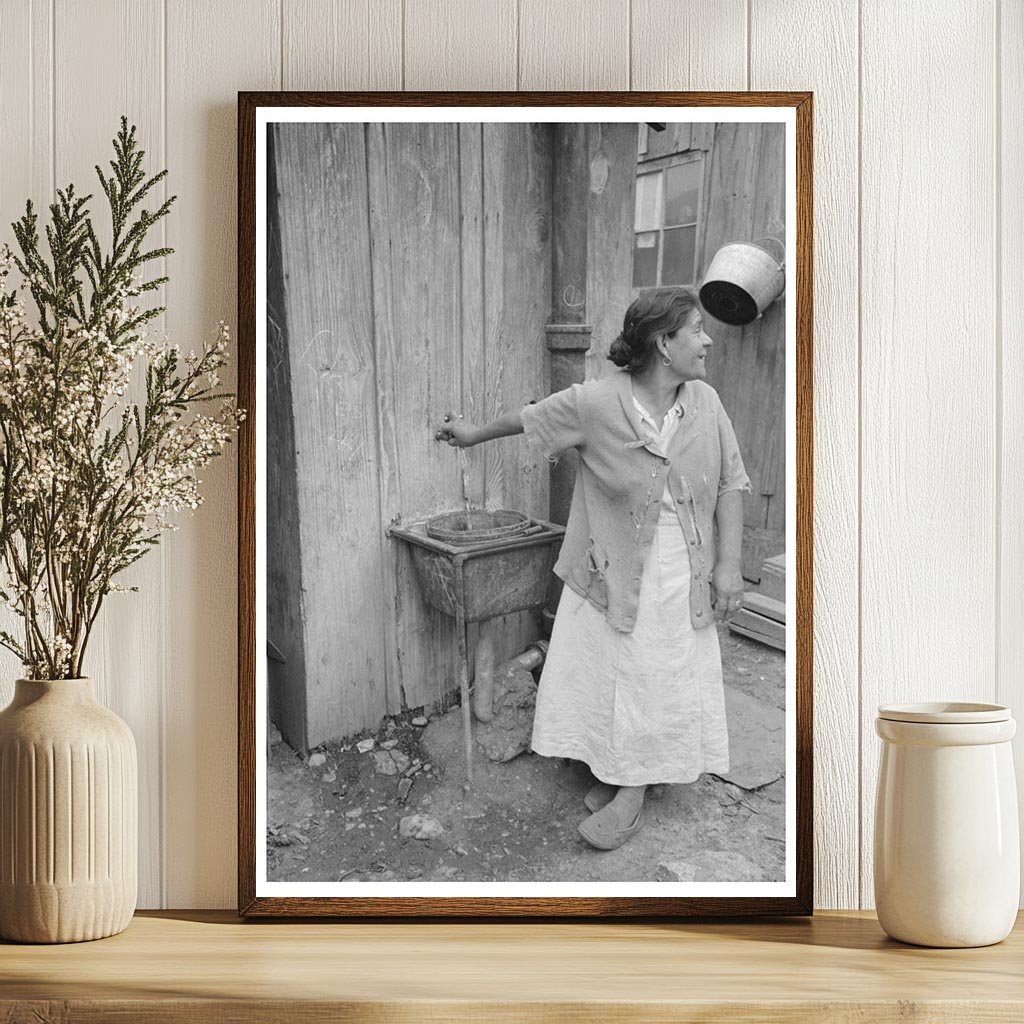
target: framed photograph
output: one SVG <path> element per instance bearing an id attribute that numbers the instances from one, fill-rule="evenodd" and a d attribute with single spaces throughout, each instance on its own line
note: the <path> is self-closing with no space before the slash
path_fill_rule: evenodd
<path id="1" fill-rule="evenodd" d="M 812 275 L 811 94 L 804 93 L 244 93 L 239 94 L 239 403 L 248 411 L 239 442 L 239 906 L 243 915 L 619 917 L 812 913 Z"/>

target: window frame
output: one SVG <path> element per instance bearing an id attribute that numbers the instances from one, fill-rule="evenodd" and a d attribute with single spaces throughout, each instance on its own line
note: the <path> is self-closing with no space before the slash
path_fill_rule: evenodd
<path id="1" fill-rule="evenodd" d="M 666 230 L 694 227 L 693 258 L 693 276 L 690 281 L 672 282 L 672 285 L 695 285 L 700 270 L 699 249 L 703 234 L 702 227 L 704 223 L 708 150 L 701 148 L 692 148 L 646 160 L 638 160 L 636 171 L 637 183 L 641 177 L 657 174 L 663 175 L 658 216 L 659 224 L 657 228 L 638 230 L 636 208 L 634 204 L 633 245 L 635 270 L 636 239 L 641 234 L 656 234 L 658 238 L 655 280 L 653 284 L 635 284 L 635 278 L 632 287 L 634 293 L 647 288 L 670 286 L 663 281 L 664 257 L 664 235 Z M 698 194 L 695 218 L 693 222 L 665 225 L 665 210 L 667 199 L 667 172 L 672 167 L 688 165 L 693 163 L 698 164 Z"/>

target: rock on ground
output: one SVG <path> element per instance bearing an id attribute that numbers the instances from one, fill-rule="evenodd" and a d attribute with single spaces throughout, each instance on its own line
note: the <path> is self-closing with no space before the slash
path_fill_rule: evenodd
<path id="1" fill-rule="evenodd" d="M 713 850 L 700 851 L 691 861 L 679 861 L 663 862 L 658 865 L 657 881 L 689 882 L 719 881 L 726 882 L 753 882 L 765 880 L 763 870 L 742 855 L 729 851 Z"/>
<path id="2" fill-rule="evenodd" d="M 410 767 L 410 758 L 400 750 L 391 748 L 374 751 L 372 755 L 375 770 L 379 774 L 390 776 L 403 773 Z"/>
<path id="3" fill-rule="evenodd" d="M 756 789 L 780 779 L 785 771 L 785 713 L 767 703 L 726 685 L 725 689 L 731 769 L 720 777 L 746 790 Z"/>
<path id="4" fill-rule="evenodd" d="M 401 836 L 421 840 L 435 839 L 444 833 L 444 828 L 436 819 L 428 815 L 417 815 L 404 816 L 399 823 L 399 831 Z"/>
<path id="5" fill-rule="evenodd" d="M 490 723 L 475 723 L 475 738 L 477 743 L 491 761 L 502 762 L 508 761 L 529 749 L 532 732 L 536 695 L 536 685 L 531 672 L 523 668 L 502 668 L 495 674 L 493 707 L 495 716 Z"/>
<path id="6" fill-rule="evenodd" d="M 391 756 L 389 751 L 379 750 L 372 753 L 375 769 L 379 774 L 390 775 L 394 775 L 398 773 L 398 768 Z"/>
<path id="7" fill-rule="evenodd" d="M 691 882 L 695 879 L 697 869 L 695 865 L 681 861 L 669 861 L 658 864 L 656 876 L 657 881 L 680 882 Z"/>

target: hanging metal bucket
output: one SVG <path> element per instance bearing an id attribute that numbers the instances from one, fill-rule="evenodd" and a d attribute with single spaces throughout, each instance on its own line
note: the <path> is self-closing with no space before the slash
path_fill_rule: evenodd
<path id="1" fill-rule="evenodd" d="M 746 325 L 760 316 L 783 291 L 785 284 L 785 249 L 782 243 L 773 238 L 765 238 L 752 242 L 738 242 L 725 245 L 716 252 L 700 289 L 700 301 L 707 312 L 718 320 L 731 325 Z"/>

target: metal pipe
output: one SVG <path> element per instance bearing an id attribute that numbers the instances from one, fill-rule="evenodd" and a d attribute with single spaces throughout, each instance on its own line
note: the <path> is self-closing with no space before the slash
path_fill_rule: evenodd
<path id="1" fill-rule="evenodd" d="M 475 716 L 481 722 L 491 722 L 495 716 L 493 704 L 495 676 L 503 676 L 516 669 L 533 670 L 542 666 L 546 657 L 548 641 L 540 640 L 529 646 L 522 653 L 495 667 L 495 618 L 480 622 L 477 644 L 475 650 L 475 667 L 473 687 L 473 708 Z"/>
<path id="2" fill-rule="evenodd" d="M 531 671 L 542 666 L 546 659 L 549 644 L 547 640 L 539 640 L 529 646 L 520 654 L 511 659 L 502 666 L 503 669 L 521 668 Z"/>
<path id="3" fill-rule="evenodd" d="M 592 324 L 588 322 L 588 283 L 591 269 L 589 264 L 593 242 L 590 230 L 591 190 L 579 183 L 590 182 L 591 125 L 574 123 L 554 126 L 552 141 L 554 176 L 552 203 L 552 237 L 551 314 L 545 328 L 547 348 L 550 354 L 550 389 L 552 393 L 584 381 L 586 374 L 586 354 L 591 346 Z M 551 469 L 549 515 L 552 522 L 563 526 L 567 523 L 576 469 L 575 451 L 566 453 Z M 550 607 L 554 607 L 560 594 L 560 580 L 552 584 Z"/>

